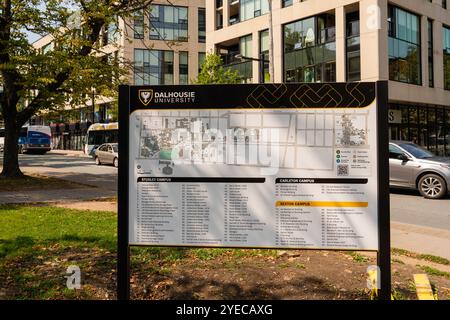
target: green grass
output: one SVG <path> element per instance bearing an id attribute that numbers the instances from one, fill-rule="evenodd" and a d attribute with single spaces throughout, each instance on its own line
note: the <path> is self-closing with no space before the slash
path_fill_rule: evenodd
<path id="1" fill-rule="evenodd" d="M 362 255 L 357 252 L 351 251 L 349 251 L 348 254 L 352 257 L 355 262 L 361 263 L 365 263 L 369 261 L 369 257 L 368 259 L 367 257 Z"/>
<path id="2" fill-rule="evenodd" d="M 269 257 L 276 258 L 277 256 L 277 250 L 271 249 L 236 249 L 232 251 L 233 257 L 237 259 L 241 258 L 252 257 Z"/>
<path id="3" fill-rule="evenodd" d="M 393 263 L 395 262 L 396 263 L 401 264 L 405 264 L 402 260 L 394 258 L 390 261 Z"/>
<path id="4" fill-rule="evenodd" d="M 6 298 L 21 299 L 73 299 L 87 294 L 86 298 L 90 298 L 89 292 L 68 290 L 65 286 L 64 272 L 68 265 L 74 263 L 84 269 L 85 265 L 90 264 L 100 273 L 109 271 L 115 266 L 115 260 L 107 256 L 102 256 L 106 251 L 115 252 L 117 244 L 116 230 L 117 226 L 117 215 L 112 212 L 74 210 L 49 206 L 0 205 L 0 282 L 11 279 L 10 285 L 6 284 L 4 288 L 13 287 L 15 292 Z M 61 257 L 75 255 L 72 261 L 61 261 Z"/>
<path id="5" fill-rule="evenodd" d="M 15 254 L 25 250 L 30 249 L 34 246 L 44 246 L 56 243 L 63 246 L 88 247 L 94 247 L 104 248 L 108 250 L 115 250 L 117 241 L 116 232 L 116 227 L 117 214 L 110 212 L 84 211 L 59 208 L 48 206 L 34 206 L 0 205 L 0 258 Z"/>
<path id="6" fill-rule="evenodd" d="M 391 295 L 393 300 L 406 300 L 406 298 L 404 294 L 399 291 L 396 290 L 392 290 L 392 294 Z"/>
<path id="7" fill-rule="evenodd" d="M 35 190 L 39 190 L 46 189 L 44 190 L 65 189 L 70 189 L 89 186 L 79 183 L 77 183 L 61 179 L 33 174 L 34 175 L 25 175 L 20 178 L 6 178 L 0 177 L 0 192 L 26 191 Z"/>
<path id="8" fill-rule="evenodd" d="M 395 248 L 391 248 L 393 249 L 391 250 L 393 254 L 403 255 L 406 256 L 410 256 L 412 253 L 404 249 Z"/>
<path id="9" fill-rule="evenodd" d="M 417 265 L 417 266 L 429 275 L 439 276 L 448 278 L 449 280 L 450 278 L 450 272 L 447 272 L 441 271 L 432 267 L 427 266 Z"/>
<path id="10" fill-rule="evenodd" d="M 399 255 L 406 256 L 417 259 L 432 262 L 439 264 L 446 265 L 450 265 L 450 261 L 448 259 L 441 257 L 428 254 L 420 254 L 408 251 L 403 249 L 393 248 L 391 253 Z"/>
<path id="11" fill-rule="evenodd" d="M 445 258 L 432 255 L 426 254 L 428 255 L 423 254 L 419 256 L 420 259 L 432 262 L 439 264 L 445 265 L 449 265 L 450 264 L 449 260 Z"/>

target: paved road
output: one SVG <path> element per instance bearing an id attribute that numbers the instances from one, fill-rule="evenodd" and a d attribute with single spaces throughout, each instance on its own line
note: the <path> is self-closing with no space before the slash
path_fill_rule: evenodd
<path id="1" fill-rule="evenodd" d="M 19 161 L 22 171 L 27 172 L 27 171 L 50 176 L 57 177 L 76 182 L 91 185 L 106 190 L 113 191 L 117 191 L 117 168 L 110 166 L 97 166 L 91 158 L 76 156 L 70 156 L 51 152 L 44 155 L 19 155 Z M 2 154 L 0 154 L 0 161 L 2 161 Z"/>
<path id="2" fill-rule="evenodd" d="M 450 230 L 450 196 L 440 200 L 429 200 L 422 197 L 418 192 L 406 190 L 391 190 L 390 202 L 391 206 L 391 220 L 393 221 L 434 228 Z"/>

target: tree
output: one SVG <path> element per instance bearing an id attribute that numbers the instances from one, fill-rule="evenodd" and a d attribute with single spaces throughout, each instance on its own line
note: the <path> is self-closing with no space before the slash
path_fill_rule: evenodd
<path id="1" fill-rule="evenodd" d="M 0 0 L 0 80 L 3 86 L 3 92 L 0 97 L 1 113 L 5 123 L 5 138 L 2 177 L 19 177 L 23 176 L 18 164 L 18 148 L 17 144 L 20 128 L 34 115 L 40 111 L 57 109 L 69 102 L 74 105 L 86 99 L 86 93 L 95 87 L 98 93 L 111 94 L 124 74 L 128 71 L 124 66 L 124 62 L 116 61 L 104 53 L 101 46 L 102 30 L 117 22 L 118 18 L 128 19 L 133 13 L 150 5 L 152 0 L 6 0 Z M 27 31 L 52 37 L 52 48 L 48 50 L 37 50 L 28 42 Z"/>
<path id="2" fill-rule="evenodd" d="M 212 53 L 208 53 L 206 56 L 197 79 L 194 83 L 197 84 L 235 84 L 240 83 L 240 78 L 239 74 L 237 70 L 232 70 L 231 68 L 227 68 L 223 66 L 223 62 L 221 58 L 218 54 Z"/>

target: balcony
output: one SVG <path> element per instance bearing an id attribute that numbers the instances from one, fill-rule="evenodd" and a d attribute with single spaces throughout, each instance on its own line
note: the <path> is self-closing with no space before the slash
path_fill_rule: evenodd
<path id="1" fill-rule="evenodd" d="M 251 79 L 252 77 L 252 61 L 247 61 L 240 59 L 236 58 L 236 56 L 240 53 L 237 51 L 233 51 L 235 52 L 230 52 L 226 54 L 222 54 L 221 56 L 223 63 L 224 68 L 228 68 L 232 70 L 237 70 L 239 74 L 241 79 L 245 80 L 246 79 Z"/>
<path id="2" fill-rule="evenodd" d="M 231 64 L 225 65 L 223 66 L 232 70 L 237 70 L 240 77 L 243 80 L 251 79 L 253 74 L 252 67 L 252 61 L 239 61 L 241 62 L 236 62 Z"/>

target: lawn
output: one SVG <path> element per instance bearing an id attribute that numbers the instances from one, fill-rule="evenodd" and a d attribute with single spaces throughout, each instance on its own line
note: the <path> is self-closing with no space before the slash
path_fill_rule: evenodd
<path id="1" fill-rule="evenodd" d="M 62 246 L 89 247 L 97 247 L 115 251 L 116 245 L 116 228 L 117 214 L 110 212 L 98 212 L 73 210 L 48 206 L 18 206 L 8 205 L 6 206 L 0 206 L 0 258 L 15 254 L 21 250 L 28 250 L 34 246 L 45 246 L 57 243 Z"/>
<path id="2" fill-rule="evenodd" d="M 74 291 L 65 289 L 65 271 L 68 266 L 74 264 L 87 270 L 91 268 L 91 275 L 101 272 L 110 271 L 115 268 L 115 254 L 117 241 L 116 232 L 117 215 L 112 212 L 100 212 L 72 210 L 47 206 L 32 206 L 0 205 L 0 299 L 50 299 L 73 298 Z M 84 295 L 77 298 L 90 298 L 89 289 Z"/>
<path id="3" fill-rule="evenodd" d="M 26 175 L 20 178 L 6 178 L 0 177 L 0 192 L 27 191 L 35 190 L 39 190 L 70 189 L 78 188 L 88 186 L 77 183 L 65 180 L 35 174 L 31 175 Z"/>
<path id="4" fill-rule="evenodd" d="M 133 247 L 131 251 L 131 294 L 133 299 L 330 299 L 369 299 L 366 287 L 366 266 L 376 264 L 374 256 L 356 252 L 294 250 L 296 251 L 257 250 Z M 50 205 L 0 205 L 0 299 L 116 299 L 116 276 L 117 216 L 115 212 L 77 210 L 54 207 Z M 421 255 L 416 257 L 405 251 L 394 250 L 392 269 L 395 298 L 400 299 L 415 299 L 415 289 L 412 274 L 426 272 L 429 276 L 433 286 L 441 299 L 450 299 L 450 274 L 444 270 L 449 262 L 441 258 Z M 73 264 L 81 269 L 82 290 L 69 290 L 66 286 L 66 269 Z M 412 265 L 402 261 L 402 256 L 413 257 L 416 262 Z"/>

